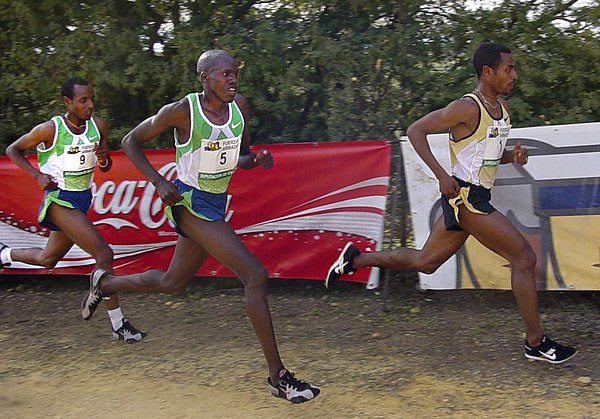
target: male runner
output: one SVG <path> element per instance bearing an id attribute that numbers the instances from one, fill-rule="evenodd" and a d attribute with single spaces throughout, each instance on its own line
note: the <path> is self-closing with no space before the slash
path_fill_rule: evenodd
<path id="1" fill-rule="evenodd" d="M 197 74 L 203 88 L 202 93 L 191 93 L 180 100 L 163 106 L 157 114 L 145 120 L 125 136 L 122 143 L 123 148 L 136 167 L 152 182 L 166 207 L 165 211 L 179 235 L 168 271 L 150 270 L 142 273 L 123 276 L 110 275 L 105 269 L 96 269 L 90 277 L 90 289 L 84 309 L 93 312 L 101 297 L 123 291 L 178 294 L 184 291 L 209 254 L 233 271 L 244 284 L 246 310 L 264 353 L 269 369 L 268 386 L 274 396 L 298 403 L 313 399 L 320 393 L 319 388 L 297 378 L 284 367 L 278 351 L 266 295 L 267 271 L 243 244 L 231 227 L 224 220 L 228 184 L 235 168 L 249 169 L 260 166 L 268 170 L 273 164 L 272 155 L 265 148 L 254 155 L 249 148 L 250 140 L 247 122 L 249 111 L 246 99 L 237 93 L 238 81 L 238 68 L 236 62 L 226 51 L 210 50 L 201 55 L 197 63 Z M 174 129 L 177 177 L 173 184 L 159 174 L 150 164 L 140 146 L 169 129 Z"/>
<path id="2" fill-rule="evenodd" d="M 382 268 L 414 270 L 431 274 L 460 249 L 470 234 L 494 252 L 508 260 L 511 266 L 511 285 L 527 330 L 524 346 L 526 358 L 560 364 L 576 355 L 576 349 L 556 343 L 543 334 L 539 319 L 535 278 L 536 255 L 524 237 L 507 218 L 490 204 L 491 190 L 496 174 L 498 164 L 513 163 L 524 165 L 528 160 L 527 150 L 518 144 L 510 151 L 504 149 L 511 126 L 507 102 L 497 96 L 511 92 L 517 79 L 514 59 L 509 48 L 489 42 L 478 47 L 473 56 L 473 63 L 478 79 L 477 87 L 470 93 L 440 109 L 427 114 L 409 127 L 407 134 L 416 151 L 438 179 L 442 200 L 443 215 L 436 222 L 422 250 L 403 248 L 371 253 L 362 253 L 350 243 L 346 244 L 339 257 L 331 266 L 325 281 L 326 286 L 330 286 L 341 276 L 360 268 L 374 266 Z M 428 144 L 427 133 L 449 130 L 452 176 L 448 174 L 435 158 Z"/>
<path id="3" fill-rule="evenodd" d="M 113 252 L 94 227 L 86 214 L 90 207 L 92 198 L 91 190 L 94 168 L 98 162 L 101 171 L 108 172 L 112 164 L 107 147 L 108 131 L 105 121 L 93 115 L 94 107 L 94 90 L 86 80 L 75 77 L 65 81 L 61 87 L 60 93 L 67 110 L 64 115 L 55 116 L 50 120 L 38 125 L 7 147 L 6 153 L 13 162 L 36 180 L 45 192 L 37 221 L 51 231 L 45 248 L 11 248 L 0 242 L 0 268 L 9 266 L 13 261 L 52 268 L 60 261 L 75 244 L 94 258 L 98 267 L 112 273 Z M 123 316 L 117 296 L 113 294 L 106 301 L 114 338 L 130 343 L 139 342 L 147 333 L 138 330 Z M 37 152 L 39 170 L 26 159 L 25 152 L 35 148 Z M 85 321 L 91 317 L 91 313 L 85 310 L 82 314 Z"/>

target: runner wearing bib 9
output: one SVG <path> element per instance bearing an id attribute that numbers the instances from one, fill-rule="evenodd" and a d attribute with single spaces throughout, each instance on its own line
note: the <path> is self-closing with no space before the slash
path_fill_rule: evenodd
<path id="1" fill-rule="evenodd" d="M 12 248 L 0 242 L 0 268 L 18 262 L 50 268 L 54 268 L 75 244 L 94 258 L 96 267 L 112 272 L 113 252 L 86 215 L 90 207 L 92 198 L 91 188 L 96 164 L 105 172 L 109 171 L 112 165 L 107 146 L 108 130 L 104 121 L 94 115 L 94 90 L 86 80 L 74 76 L 63 83 L 60 93 L 67 112 L 37 126 L 7 147 L 6 153 L 13 162 L 36 180 L 45 193 L 39 210 L 38 222 L 50 231 L 45 248 Z M 139 342 L 147 333 L 138 330 L 124 317 L 116 293 L 105 299 L 114 338 L 130 343 Z M 38 168 L 33 166 L 25 157 L 25 151 L 37 150 Z M 86 321 L 90 318 L 90 313 L 85 311 L 81 314 Z"/>

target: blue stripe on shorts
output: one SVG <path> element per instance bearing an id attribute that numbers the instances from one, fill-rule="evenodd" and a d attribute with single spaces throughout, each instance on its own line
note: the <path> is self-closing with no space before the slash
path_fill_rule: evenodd
<path id="1" fill-rule="evenodd" d="M 51 190 L 47 190 L 44 195 L 38 214 L 38 221 L 40 225 L 54 231 L 61 231 L 47 216 L 47 211 L 51 204 L 54 203 L 64 207 L 79 210 L 86 215 L 91 205 L 92 197 L 91 188 L 83 191 L 67 191 L 57 188 Z"/>
<path id="2" fill-rule="evenodd" d="M 190 186 L 177 179 L 172 182 L 177 186 L 179 194 L 183 196 L 184 199 L 175 205 L 166 207 L 165 213 L 174 226 L 176 232 L 184 237 L 188 237 L 178 228 L 176 219 L 178 212 L 185 208 L 193 215 L 205 221 L 217 221 L 225 218 L 225 212 L 227 200 L 227 193 L 216 194 L 203 191 Z"/>

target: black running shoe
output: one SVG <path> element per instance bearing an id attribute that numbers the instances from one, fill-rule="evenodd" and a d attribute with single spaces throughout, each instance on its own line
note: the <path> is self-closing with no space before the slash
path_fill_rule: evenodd
<path id="1" fill-rule="evenodd" d="M 0 252 L 1 252 L 5 249 L 10 247 L 4 244 L 5 243 L 0 242 Z M 8 267 L 12 264 L 10 263 L 2 263 L 0 259 L 0 269 L 7 267 Z"/>
<path id="2" fill-rule="evenodd" d="M 279 382 L 276 384 L 272 384 L 269 376 L 267 379 L 267 384 L 273 396 L 276 397 L 285 399 L 293 403 L 301 403 L 315 398 L 320 392 L 319 388 L 294 377 L 294 374 L 286 370 L 282 370 L 283 374 L 280 378 Z"/>
<path id="3" fill-rule="evenodd" d="M 107 273 L 105 270 L 98 268 L 91 272 L 90 277 L 90 287 L 88 293 L 85 295 L 81 305 L 81 310 L 82 316 L 84 320 L 89 320 L 92 316 L 99 304 L 103 297 L 102 293 L 100 289 L 100 284 L 101 280 Z"/>
<path id="4" fill-rule="evenodd" d="M 130 344 L 138 342 L 142 340 L 147 334 L 146 332 L 137 330 L 125 317 L 123 320 L 122 326 L 116 330 L 112 332 L 114 338 L 125 342 Z"/>
<path id="5" fill-rule="evenodd" d="M 544 361 L 556 364 L 564 362 L 576 355 L 577 351 L 575 348 L 561 345 L 553 341 L 544 335 L 541 340 L 540 344 L 534 348 L 525 340 L 524 344 L 525 352 L 525 356 L 530 359 Z"/>
<path id="6" fill-rule="evenodd" d="M 361 253 L 353 244 L 352 242 L 348 242 L 343 249 L 338 258 L 330 267 L 325 282 L 325 286 L 328 288 L 343 275 L 347 274 L 356 270 L 353 266 L 353 261 L 355 257 Z"/>

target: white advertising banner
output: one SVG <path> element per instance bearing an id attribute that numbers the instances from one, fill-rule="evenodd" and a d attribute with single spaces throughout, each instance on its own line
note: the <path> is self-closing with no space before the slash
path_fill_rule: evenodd
<path id="1" fill-rule="evenodd" d="M 506 164 L 499 166 L 498 175 L 492 191 L 492 204 L 522 232 L 537 254 L 536 280 L 539 290 L 600 290 L 600 123 L 589 123 L 512 129 L 506 147 L 510 148 L 519 142 L 528 149 L 529 161 L 525 166 Z M 433 274 L 420 274 L 420 284 L 423 289 L 463 289 L 472 288 L 510 289 L 510 268 L 506 260 L 487 249 L 470 237 L 462 248 Z M 439 186 L 433 174 L 416 153 L 407 138 L 403 138 L 402 147 L 416 247 L 421 248 L 426 241 L 433 223 L 441 213 Z M 450 168 L 448 134 L 436 134 L 428 136 L 433 153 L 444 167 Z"/>

